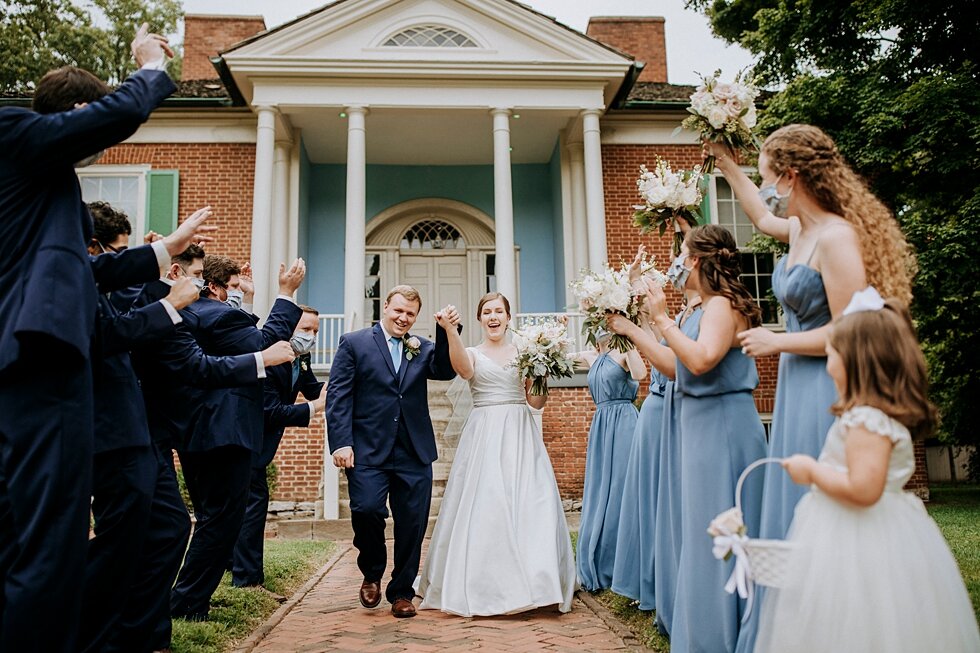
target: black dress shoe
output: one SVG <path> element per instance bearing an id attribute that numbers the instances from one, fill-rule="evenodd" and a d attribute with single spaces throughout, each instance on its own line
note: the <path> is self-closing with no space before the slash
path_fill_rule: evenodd
<path id="1" fill-rule="evenodd" d="M 380 581 L 371 581 L 365 580 L 360 587 L 359 596 L 360 603 L 366 608 L 375 608 L 380 604 L 382 596 L 381 594 Z"/>
<path id="2" fill-rule="evenodd" d="M 416 616 L 417 613 L 414 604 L 409 599 L 403 598 L 399 598 L 394 601 L 391 609 L 392 615 L 397 618 L 408 618 Z"/>

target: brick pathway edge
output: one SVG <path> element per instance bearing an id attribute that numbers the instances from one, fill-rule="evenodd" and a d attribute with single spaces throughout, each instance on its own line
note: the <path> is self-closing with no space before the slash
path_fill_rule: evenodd
<path id="1" fill-rule="evenodd" d="M 583 603 L 619 637 L 621 638 L 627 647 L 641 651 L 650 650 L 637 639 L 633 632 L 621 621 L 604 605 L 598 601 L 588 592 L 580 589 L 576 594 L 577 598 Z"/>

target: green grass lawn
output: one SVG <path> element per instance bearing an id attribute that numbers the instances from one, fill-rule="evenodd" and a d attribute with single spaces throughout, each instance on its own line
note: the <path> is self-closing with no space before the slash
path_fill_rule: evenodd
<path id="1" fill-rule="evenodd" d="M 958 563 L 973 604 L 974 610 L 980 621 L 980 485 L 934 485 L 930 487 L 931 499 L 927 506 L 929 513 L 939 526 Z M 632 631 L 639 641 L 649 649 L 658 653 L 667 653 L 670 649 L 668 640 L 659 634 L 654 624 L 652 611 L 640 611 L 634 601 L 607 590 L 594 594 L 595 598 L 607 607 Z"/>
<path id="2" fill-rule="evenodd" d="M 279 608 L 280 604 L 261 590 L 246 588 L 235 588 L 231 586 L 229 573 L 225 573 L 221 583 L 212 598 L 209 620 L 205 622 L 189 622 L 179 619 L 174 621 L 172 647 L 173 653 L 217 653 L 228 650 L 236 643 L 248 636 L 253 630 Z M 266 587 L 279 594 L 290 596 L 318 569 L 327 561 L 334 548 L 333 542 L 266 540 L 265 545 L 265 565 Z"/>

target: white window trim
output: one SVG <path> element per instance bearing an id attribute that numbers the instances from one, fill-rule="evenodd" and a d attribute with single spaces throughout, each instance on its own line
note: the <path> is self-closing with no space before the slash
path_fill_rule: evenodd
<path id="1" fill-rule="evenodd" d="M 717 180 L 719 177 L 724 178 L 724 175 L 716 169 L 709 177 L 708 194 L 710 209 L 711 224 L 719 224 L 718 219 L 719 214 L 717 188 Z M 779 322 L 769 323 L 764 323 L 763 326 L 768 329 L 775 332 L 781 332 L 785 331 L 785 319 L 781 311 L 777 311 Z M 740 169 L 750 176 L 758 172 L 755 168 L 748 166 L 741 166 Z M 752 253 L 748 250 L 740 247 L 739 252 Z M 774 264 L 779 260 L 774 254 Z"/>
<path id="2" fill-rule="evenodd" d="M 143 244 L 143 239 L 146 232 L 147 173 L 153 169 L 148 165 L 93 165 L 75 170 L 80 182 L 83 177 L 135 177 L 138 181 L 138 195 L 136 215 L 129 215 L 132 231 L 130 238 L 130 246 L 137 246 Z"/>

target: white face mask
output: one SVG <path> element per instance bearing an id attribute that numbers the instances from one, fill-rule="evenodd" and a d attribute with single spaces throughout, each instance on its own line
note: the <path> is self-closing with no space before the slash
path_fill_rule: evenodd
<path id="1" fill-rule="evenodd" d="M 93 164 L 99 160 L 104 154 L 106 150 L 103 150 L 82 159 L 74 164 L 74 168 L 81 168 L 89 166 Z"/>
<path id="2" fill-rule="evenodd" d="M 234 289 L 227 289 L 227 299 L 223 302 L 235 309 L 242 309 L 244 293 L 242 291 Z"/>
<path id="3" fill-rule="evenodd" d="M 780 195 L 777 188 L 777 184 L 782 177 L 782 174 L 775 182 L 761 187 L 758 192 L 760 198 L 765 204 L 770 212 L 777 217 L 786 217 L 788 208 L 788 200 L 792 192 L 792 188 L 784 195 Z"/>

